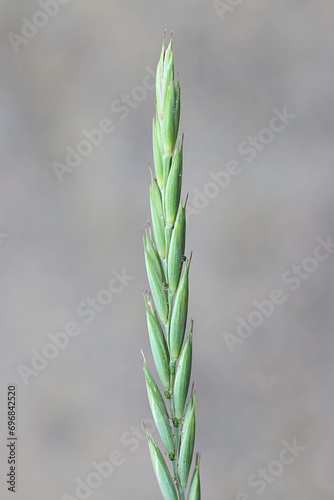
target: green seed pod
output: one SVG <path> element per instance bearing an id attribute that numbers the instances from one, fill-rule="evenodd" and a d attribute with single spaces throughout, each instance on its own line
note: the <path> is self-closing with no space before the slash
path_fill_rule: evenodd
<path id="1" fill-rule="evenodd" d="M 176 141 L 177 137 L 179 128 L 180 112 L 180 88 L 179 79 L 178 77 L 176 88 L 175 104 L 174 117 L 174 144 Z"/>
<path id="2" fill-rule="evenodd" d="M 171 79 L 171 81 L 174 77 L 174 65 L 172 47 L 172 39 L 171 39 L 166 50 L 164 60 L 164 74 L 167 80 Z"/>
<path id="3" fill-rule="evenodd" d="M 173 231 L 169 248 L 167 261 L 168 277 L 168 281 L 170 292 L 174 294 L 179 284 L 182 267 L 185 248 L 186 226 L 185 204 L 184 206 L 180 203 Z"/>
<path id="4" fill-rule="evenodd" d="M 156 103 L 157 113 L 162 120 L 163 115 L 162 112 L 162 93 L 163 71 L 164 67 L 165 45 L 165 40 L 164 38 L 162 48 L 156 72 Z"/>
<path id="5" fill-rule="evenodd" d="M 166 281 L 165 275 L 162 263 L 155 245 L 153 239 L 152 233 L 149 224 L 149 231 L 148 233 L 145 228 L 145 230 L 146 242 L 144 237 L 143 235 L 144 246 L 144 250 L 147 250 L 150 255 L 152 258 L 153 263 L 153 267 L 155 271 L 159 277 L 162 283 L 165 283 Z"/>
<path id="6" fill-rule="evenodd" d="M 165 194 L 165 202 L 166 222 L 168 226 L 173 226 L 178 209 L 180 199 L 182 179 L 182 167 L 183 145 L 183 137 L 180 145 L 180 140 L 179 140 L 172 159 L 171 166 L 168 177 L 167 182 Z"/>
<path id="7" fill-rule="evenodd" d="M 186 488 L 190 469 L 192 460 L 194 446 L 195 436 L 195 398 L 192 390 L 191 397 L 187 407 L 184 422 L 182 427 L 180 447 L 178 467 L 178 472 L 180 481 L 182 488 Z"/>
<path id="8" fill-rule="evenodd" d="M 169 418 L 165 404 L 161 394 L 152 376 L 147 367 L 144 356 L 142 354 L 143 362 L 143 366 L 149 402 L 152 414 L 157 428 L 163 443 L 170 458 L 172 460 L 175 454 L 173 433 L 169 422 Z"/>
<path id="9" fill-rule="evenodd" d="M 170 387 L 169 360 L 169 355 L 163 331 L 155 311 L 153 308 L 149 297 L 144 294 L 144 299 L 146 306 L 148 331 L 152 353 L 157 371 L 163 387 L 168 391 Z"/>
<path id="10" fill-rule="evenodd" d="M 170 154 L 164 154 L 163 157 L 163 183 L 165 187 L 167 184 L 169 174 L 171 165 L 172 155 Z"/>
<path id="11" fill-rule="evenodd" d="M 161 91 L 162 113 L 162 119 L 164 119 L 166 112 L 166 108 L 168 88 L 171 83 L 174 87 L 174 64 L 172 50 L 172 45 L 170 41 L 164 56 L 163 72 L 161 84 Z"/>
<path id="12" fill-rule="evenodd" d="M 161 140 L 159 132 L 156 123 L 155 119 L 153 118 L 152 132 L 153 152 L 155 171 L 159 187 L 162 189 L 163 185 L 163 163 L 162 158 L 163 154 Z"/>
<path id="13" fill-rule="evenodd" d="M 155 269 L 155 265 L 153 260 L 151 256 L 147 250 L 145 250 L 145 259 L 148 278 L 154 302 L 159 316 L 162 322 L 165 324 L 167 323 L 168 311 L 167 292 L 165 289 L 165 284 L 161 280 Z"/>
<path id="14" fill-rule="evenodd" d="M 172 77 L 171 72 L 167 70 L 164 75 L 162 83 L 162 119 L 160 119 L 160 124 L 162 125 L 166 115 L 168 105 L 169 105 L 171 94 L 170 96 L 171 89 L 169 89 L 170 86 L 174 86 L 173 78 Z M 173 104 L 173 101 L 170 103 Z"/>
<path id="15" fill-rule="evenodd" d="M 173 480 L 170 473 L 162 454 L 159 448 L 148 431 L 145 422 L 144 424 L 146 431 L 150 453 L 153 467 L 160 489 L 165 500 L 178 500 L 178 498 Z"/>
<path id="16" fill-rule="evenodd" d="M 180 358 L 177 368 L 174 386 L 175 417 L 180 421 L 182 420 L 183 416 L 188 392 L 191 372 L 192 360 L 192 335 L 193 323 L 192 321 L 190 331 L 182 352 Z"/>
<path id="17" fill-rule="evenodd" d="M 174 149 L 175 144 L 174 139 L 174 117 L 175 95 L 175 89 L 174 84 L 171 80 L 167 89 L 166 101 L 164 111 L 164 117 L 162 123 L 162 142 L 165 155 L 166 154 L 172 154 Z"/>
<path id="18" fill-rule="evenodd" d="M 189 278 L 189 270 L 191 259 L 190 257 L 179 283 L 176 293 L 173 307 L 171 315 L 170 334 L 169 338 L 170 346 L 169 344 L 171 358 L 176 359 L 179 357 L 183 342 L 187 318 L 188 300 Z"/>
<path id="19" fill-rule="evenodd" d="M 151 171 L 150 196 L 150 201 L 152 221 L 154 235 L 157 249 L 161 259 L 165 259 L 165 223 L 164 219 L 162 202 L 161 193 L 158 185 Z"/>
<path id="20" fill-rule="evenodd" d="M 198 452 L 196 455 L 196 463 L 189 490 L 188 500 L 201 500 L 200 481 L 200 474 L 199 470 L 200 464 L 200 455 Z"/>

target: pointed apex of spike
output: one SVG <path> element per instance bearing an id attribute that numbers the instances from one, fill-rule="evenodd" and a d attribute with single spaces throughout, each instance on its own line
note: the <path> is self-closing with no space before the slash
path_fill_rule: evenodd
<path id="1" fill-rule="evenodd" d="M 145 420 L 143 420 L 142 423 L 143 426 L 147 435 L 148 436 L 149 436 L 149 432 L 147 424 Z"/>
<path id="2" fill-rule="evenodd" d="M 146 365 L 146 360 L 142 349 L 141 352 L 141 357 L 143 366 Z"/>
<path id="3" fill-rule="evenodd" d="M 185 272 L 189 272 L 189 269 L 191 264 L 192 256 L 192 251 L 188 259 L 186 260 L 185 264 L 186 268 L 185 266 Z"/>
<path id="4" fill-rule="evenodd" d="M 146 289 L 145 293 L 143 290 L 143 295 L 147 311 L 148 312 L 152 312 L 150 313 L 154 314 L 154 311 L 152 297 L 148 291 Z"/>
<path id="5" fill-rule="evenodd" d="M 148 161 L 148 166 L 152 179 L 153 177 L 153 173 L 152 168 L 149 162 Z"/>
<path id="6" fill-rule="evenodd" d="M 169 62 L 173 61 L 172 44 L 172 37 L 171 37 L 166 50 L 164 60 L 164 65 L 168 64 Z"/>
<path id="7" fill-rule="evenodd" d="M 188 336 L 187 341 L 188 342 L 192 342 L 193 336 L 193 320 L 191 320 L 191 323 Z"/>
<path id="8" fill-rule="evenodd" d="M 164 33 L 162 45 L 161 56 L 160 56 L 163 62 L 164 59 L 165 51 L 165 44 L 167 31 L 165 28 Z"/>
<path id="9" fill-rule="evenodd" d="M 157 180 L 156 179 L 156 178 L 154 174 L 150 164 L 148 164 L 149 169 L 150 171 L 151 179 L 150 183 L 154 184 L 152 183 Z"/>
<path id="10" fill-rule="evenodd" d="M 148 233 L 150 238 L 153 239 L 151 226 L 149 220 L 147 224 L 148 226 Z"/>
<path id="11" fill-rule="evenodd" d="M 179 133 L 177 143 L 177 149 L 178 153 L 182 154 L 183 150 L 184 134 L 185 133 Z"/>
<path id="12" fill-rule="evenodd" d="M 147 291 L 146 293 L 142 287 L 142 291 L 143 297 L 146 307 L 148 307 L 147 295 Z"/>

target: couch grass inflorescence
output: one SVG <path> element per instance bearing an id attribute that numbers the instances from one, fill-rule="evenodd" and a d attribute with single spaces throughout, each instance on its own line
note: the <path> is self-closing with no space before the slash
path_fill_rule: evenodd
<path id="1" fill-rule="evenodd" d="M 192 477 L 190 474 L 193 456 L 195 437 L 195 391 L 193 385 L 188 399 L 192 360 L 193 320 L 187 333 L 189 274 L 191 258 L 185 258 L 186 220 L 186 200 L 181 199 L 183 159 L 183 135 L 179 137 L 180 103 L 180 91 L 179 78 L 175 84 L 172 39 L 166 49 L 164 40 L 156 74 L 156 114 L 153 120 L 153 145 L 154 171 L 151 170 L 150 190 L 151 224 L 143 233 L 144 255 L 150 290 L 144 293 L 149 338 L 155 366 L 163 391 L 160 390 L 149 369 L 142 353 L 142 359 L 149 403 L 160 437 L 166 451 L 162 452 L 145 426 L 153 466 L 164 500 L 185 500 L 188 491 L 187 500 L 200 500 L 200 454 L 196 455 L 195 465 Z M 172 461 L 172 473 L 169 465 Z"/>

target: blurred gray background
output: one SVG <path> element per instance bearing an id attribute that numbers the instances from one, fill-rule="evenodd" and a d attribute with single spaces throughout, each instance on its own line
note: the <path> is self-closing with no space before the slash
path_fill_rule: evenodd
<path id="1" fill-rule="evenodd" d="M 152 367 L 141 288 L 147 287 L 140 230 L 149 218 L 147 162 L 152 162 L 151 122 L 155 107 L 150 70 L 155 70 L 165 27 L 173 37 L 176 70 L 180 73 L 182 92 L 181 130 L 185 132 L 183 194 L 189 193 L 187 255 L 193 250 L 189 316 L 195 319 L 193 373 L 197 391 L 197 448 L 202 454 L 201 472 L 203 500 L 305 499 L 331 500 L 334 496 L 333 397 L 333 248 L 317 251 L 318 239 L 334 238 L 333 211 L 333 91 L 334 7 L 332 1 L 270 0 L 212 2 L 207 0 L 158 2 L 141 1 L 71 0 L 66 2 L 1 1 L 1 222 L 0 226 L 1 292 L 1 498 L 14 498 L 7 490 L 6 409 L 6 385 L 16 383 L 18 392 L 18 500 L 128 499 L 161 500 L 146 444 L 137 428 L 150 416 L 140 357 L 141 347 Z M 261 323 L 243 340 L 237 333 L 237 325 L 257 309 L 253 302 L 267 300 L 276 288 L 284 299 L 267 318 L 252 314 Z M 52 334 L 62 332 L 73 321 L 80 329 L 64 349 L 47 348 Z M 285 442 L 294 443 L 303 449 L 288 466 L 277 463 Z M 114 129 L 94 138 L 98 145 L 85 147 L 83 130 L 97 129 L 101 121 Z M 74 169 L 65 164 L 66 148 L 79 146 L 86 155 Z M 223 177 L 233 159 L 238 173 L 223 185 L 212 184 L 212 172 Z M 108 460 L 111 454 L 116 465 L 100 483 L 94 465 Z M 277 111 L 291 116 L 280 132 L 267 130 Z M 104 292 L 115 271 L 129 277 L 109 296 Z M 33 355 L 44 351 L 52 358 L 33 371 Z M 98 297 L 107 304 L 94 311 L 86 300 Z M 271 470 L 260 494 L 259 469 Z M 245 153 L 250 137 L 258 137 L 257 149 Z M 75 493 L 78 479 L 93 486 Z M 54 161 L 68 169 L 57 176 Z M 229 350 L 226 333 L 238 339 Z"/>

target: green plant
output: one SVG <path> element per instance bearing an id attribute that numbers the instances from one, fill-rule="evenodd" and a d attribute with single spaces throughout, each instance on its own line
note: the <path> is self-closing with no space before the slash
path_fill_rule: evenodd
<path id="1" fill-rule="evenodd" d="M 188 305 L 189 272 L 192 256 L 187 260 L 185 256 L 186 214 L 187 198 L 183 203 L 181 196 L 183 157 L 183 137 L 178 137 L 180 113 L 180 90 L 179 79 L 175 85 L 172 40 L 165 51 L 164 41 L 156 73 L 156 115 L 153 121 L 153 140 L 154 174 L 151 169 L 150 200 L 152 227 L 148 226 L 143 233 L 145 261 L 150 288 L 150 292 L 144 292 L 149 337 L 154 362 L 169 408 L 169 413 L 164 399 L 148 367 L 143 354 L 142 358 L 149 402 L 156 426 L 173 467 L 174 480 L 159 448 L 146 428 L 150 453 L 154 470 L 165 500 L 185 500 L 185 492 L 187 488 L 193 455 L 195 436 L 195 391 L 193 386 L 187 405 L 186 401 L 189 390 L 192 359 L 193 320 L 185 341 Z M 200 500 L 199 454 L 196 455 L 196 462 L 189 489 L 188 500 Z"/>

